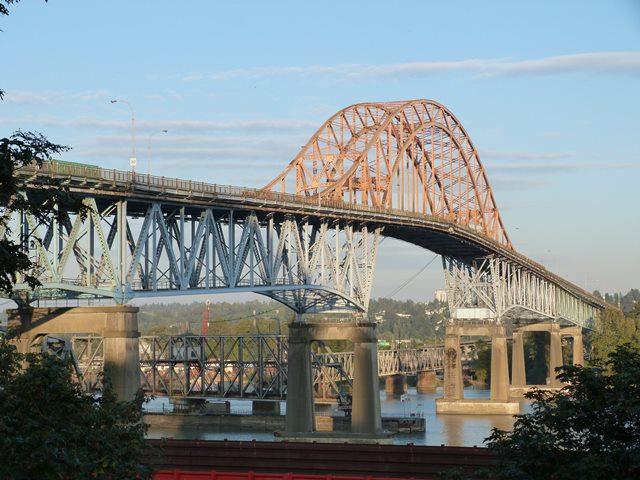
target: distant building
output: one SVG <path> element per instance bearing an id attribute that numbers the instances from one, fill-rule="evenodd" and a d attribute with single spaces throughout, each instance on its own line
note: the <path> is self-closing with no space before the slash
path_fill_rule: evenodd
<path id="1" fill-rule="evenodd" d="M 441 289 L 435 291 L 435 295 L 434 296 L 436 301 L 445 303 L 446 301 L 447 303 L 447 293 L 445 290 Z"/>

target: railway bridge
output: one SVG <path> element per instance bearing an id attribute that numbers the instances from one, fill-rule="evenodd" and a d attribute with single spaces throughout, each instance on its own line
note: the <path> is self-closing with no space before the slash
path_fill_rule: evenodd
<path id="1" fill-rule="evenodd" d="M 127 305 L 135 298 L 246 291 L 266 295 L 290 307 L 297 315 L 289 334 L 288 432 L 305 434 L 313 431 L 310 343 L 317 340 L 346 339 L 354 341 L 353 432 L 370 433 L 380 429 L 379 405 L 373 392 L 377 379 L 376 327 L 366 319 L 380 237 L 389 236 L 441 254 L 451 318 L 445 349 L 445 397 L 439 405 L 440 412 L 463 405 L 458 364 L 460 336 L 485 334 L 493 339 L 492 409 L 510 411 L 505 327 L 510 321 L 526 325 L 546 322 L 554 336 L 560 327 L 592 328 L 604 302 L 517 252 L 508 236 L 477 151 L 459 120 L 444 106 L 432 100 L 355 104 L 336 113 L 318 129 L 285 169 L 260 190 L 53 162 L 21 169 L 17 174 L 25 192 L 61 184 L 83 201 L 87 215 L 74 211 L 58 211 L 43 221 L 19 211 L 5 211 L 1 235 L 12 235 L 38 267 L 31 273 L 42 285 L 31 291 L 25 276 L 17 279 L 16 292 L 24 307 L 12 315 L 12 324 L 22 326 L 21 348 L 26 350 L 37 337 L 50 333 L 79 332 L 97 333 L 105 337 L 105 361 L 113 364 L 114 384 L 125 398 L 136 388 L 139 357 L 136 309 Z M 26 308 L 34 301 L 61 298 L 112 298 L 114 307 L 84 307 L 73 311 Z M 351 326 L 306 323 L 304 314 L 346 310 L 360 314 Z"/>
<path id="2" fill-rule="evenodd" d="M 284 400 L 287 392 L 288 337 L 279 335 L 212 336 L 179 335 L 175 336 L 144 336 L 139 338 L 140 374 L 141 387 L 147 394 L 166 396 L 206 397 Z M 313 383 L 316 401 L 320 398 L 333 400 L 352 385 L 354 373 L 354 352 L 333 352 L 324 345 L 318 345 L 312 353 Z M 412 348 L 378 350 L 378 377 L 383 378 L 412 375 L 442 373 L 444 365 L 444 345 L 434 345 Z M 69 348 L 59 349 L 54 353 L 67 356 L 71 350 L 79 379 L 87 392 L 101 391 L 101 374 L 104 366 L 104 338 L 96 336 L 72 336 Z M 466 361 L 473 356 L 476 344 L 469 342 L 462 345 Z"/>

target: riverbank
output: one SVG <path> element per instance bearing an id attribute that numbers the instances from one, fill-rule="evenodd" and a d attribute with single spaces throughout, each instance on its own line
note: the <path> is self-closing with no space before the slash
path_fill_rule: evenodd
<path id="1" fill-rule="evenodd" d="M 208 415 L 193 413 L 145 413 L 145 422 L 149 425 L 150 437 L 156 437 L 152 432 L 160 432 L 169 437 L 187 438 L 189 433 L 197 439 L 201 433 L 222 432 L 285 432 L 285 417 L 281 415 Z M 382 416 L 382 429 L 392 433 L 412 433 L 425 432 L 426 423 L 424 417 L 414 416 L 398 416 L 390 417 Z M 351 418 L 344 416 L 316 415 L 316 431 L 321 432 L 349 432 L 351 427 Z"/>

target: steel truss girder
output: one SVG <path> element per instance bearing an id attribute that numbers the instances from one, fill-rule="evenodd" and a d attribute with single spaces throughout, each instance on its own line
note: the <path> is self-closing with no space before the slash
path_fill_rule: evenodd
<path id="1" fill-rule="evenodd" d="M 28 239 L 22 243 L 38 268 L 34 273 L 42 284 L 33 295 L 33 299 L 64 297 L 110 297 L 123 304 L 136 297 L 249 291 L 263 294 L 284 303 L 300 314 L 332 310 L 365 311 L 369 301 L 381 228 L 365 224 L 345 223 L 290 215 L 279 219 L 242 210 L 170 205 L 151 201 L 141 211 L 138 204 L 134 213 L 125 200 L 98 204 L 94 197 L 83 200 L 89 212 L 85 217 L 66 211 L 59 225 L 53 217 L 41 224 L 29 216 L 16 212 L 12 214 L 13 227 L 9 231 Z M 20 277 L 15 290 L 27 288 Z"/>
<path id="2" fill-rule="evenodd" d="M 144 336 L 139 338 L 140 375 L 141 387 L 145 392 L 156 395 L 215 396 L 226 398 L 283 399 L 286 395 L 288 356 L 288 339 L 284 336 L 271 335 L 223 336 L 183 336 Z M 416 349 L 378 350 L 378 375 L 382 377 L 397 374 L 415 374 L 422 371 L 443 369 L 444 350 L 441 345 Z M 354 371 L 354 352 L 312 353 L 312 361 L 314 388 L 319 392 L 330 393 L 333 399 L 342 392 L 342 384 L 352 382 Z M 71 340 L 71 351 L 82 387 L 91 393 L 102 389 L 101 375 L 104 363 L 103 338 L 98 336 L 74 336 Z"/>
<path id="3" fill-rule="evenodd" d="M 599 311 L 567 291 L 517 264 L 496 256 L 489 256 L 470 264 L 448 257 L 442 257 L 449 308 L 453 319 L 459 321 L 479 319 L 498 321 L 512 320 L 527 321 L 536 321 L 551 320 L 569 323 L 592 329 Z"/>

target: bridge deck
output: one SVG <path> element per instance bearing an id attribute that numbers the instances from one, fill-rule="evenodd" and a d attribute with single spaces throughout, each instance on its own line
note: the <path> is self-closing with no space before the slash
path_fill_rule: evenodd
<path id="1" fill-rule="evenodd" d="M 69 165 L 45 163 L 42 168 L 26 167 L 19 172 L 19 176 L 26 188 L 37 188 L 46 183 L 52 178 L 60 180 L 73 192 L 106 201 L 115 197 L 128 199 L 128 215 L 144 215 L 144 211 L 149 202 L 161 202 L 165 205 L 224 208 L 232 208 L 240 211 L 260 213 L 264 219 L 268 216 L 282 217 L 286 215 L 304 216 L 310 219 L 333 219 L 344 222 L 357 222 L 383 226 L 385 235 L 417 245 L 443 255 L 459 259 L 466 262 L 495 254 L 523 267 L 572 294 L 585 303 L 596 308 L 607 308 L 605 302 L 555 274 L 523 255 L 471 229 L 441 218 L 398 210 L 351 204 L 336 200 L 200 182 L 89 167 L 71 169 Z"/>

